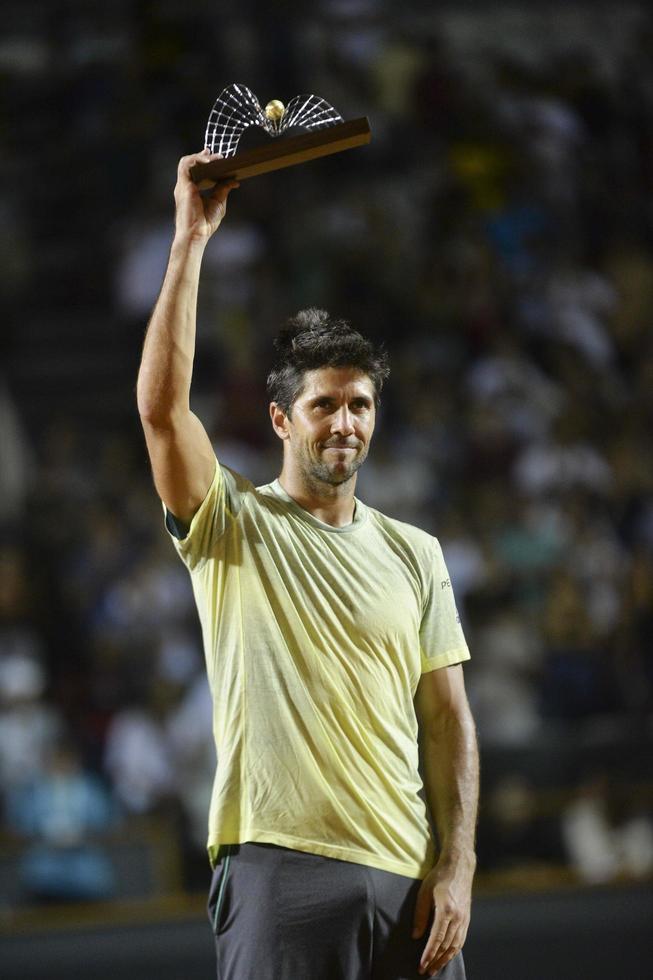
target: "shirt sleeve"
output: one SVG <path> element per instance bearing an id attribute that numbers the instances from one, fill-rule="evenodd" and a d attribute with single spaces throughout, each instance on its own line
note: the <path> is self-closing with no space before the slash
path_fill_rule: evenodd
<path id="1" fill-rule="evenodd" d="M 461 662 L 470 659 L 470 654 L 463 632 L 449 576 L 439 542 L 434 538 L 434 550 L 430 591 L 424 611 L 420 628 L 421 666 L 422 673 Z"/>
<path id="2" fill-rule="evenodd" d="M 240 508 L 239 489 L 236 475 L 221 465 L 216 458 L 214 477 L 205 497 L 188 527 L 184 525 L 164 507 L 165 526 L 181 559 L 191 571 L 210 556 L 215 554 L 229 523 Z"/>

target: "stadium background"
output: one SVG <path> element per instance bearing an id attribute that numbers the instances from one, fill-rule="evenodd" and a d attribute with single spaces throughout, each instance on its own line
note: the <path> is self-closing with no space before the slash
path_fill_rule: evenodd
<path id="1" fill-rule="evenodd" d="M 652 686 L 653 682 L 653 19 L 639 3 L 463 4 L 361 0 L 225 4 L 203 0 L 115 0 L 111 3 L 4 0 L 0 44 L 0 214 L 2 218 L 0 418 L 0 951 L 8 976 L 151 976 L 211 976 L 211 942 L 202 907 L 208 874 L 202 845 L 213 760 L 199 633 L 187 577 L 164 534 L 136 414 L 134 384 L 145 325 L 160 284 L 172 229 L 172 190 L 178 156 L 200 148 L 209 107 L 225 83 L 243 80 L 264 102 L 309 90 L 330 100 L 346 118 L 368 115 L 374 133 L 371 147 L 243 183 L 204 261 L 193 398 L 223 460 L 260 483 L 276 475 L 279 449 L 267 423 L 264 382 L 273 336 L 282 320 L 303 305 L 326 306 L 387 344 L 394 364 L 373 451 L 360 476 L 360 497 L 440 536 L 474 659 L 465 673 L 480 736 L 483 774 L 476 906 L 466 952 L 471 978 L 646 975 L 642 958 L 653 876 Z"/>

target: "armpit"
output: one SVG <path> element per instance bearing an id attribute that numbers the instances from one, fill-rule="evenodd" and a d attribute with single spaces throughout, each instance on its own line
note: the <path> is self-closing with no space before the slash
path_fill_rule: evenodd
<path id="1" fill-rule="evenodd" d="M 185 539 L 188 534 L 190 529 L 190 525 L 187 525 L 173 515 L 170 511 L 166 510 L 165 522 L 167 528 L 172 535 L 179 540 Z"/>

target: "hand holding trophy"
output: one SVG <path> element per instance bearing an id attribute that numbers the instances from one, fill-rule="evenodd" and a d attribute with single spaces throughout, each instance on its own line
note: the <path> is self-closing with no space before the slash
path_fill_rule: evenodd
<path id="1" fill-rule="evenodd" d="M 241 180 L 369 143 L 372 136 L 367 117 L 347 121 L 325 100 L 314 95 L 297 95 L 286 106 L 278 100 L 271 100 L 263 109 L 255 95 L 244 84 L 232 83 L 223 90 L 211 110 L 205 134 L 205 148 L 212 153 L 220 154 L 222 159 L 196 163 L 189 173 L 196 183 L 229 179 Z M 239 151 L 240 139 L 248 131 L 256 133 L 265 141 L 257 146 Z"/>

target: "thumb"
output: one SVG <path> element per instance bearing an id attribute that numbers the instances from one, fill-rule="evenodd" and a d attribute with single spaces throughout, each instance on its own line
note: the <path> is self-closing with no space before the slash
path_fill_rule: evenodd
<path id="1" fill-rule="evenodd" d="M 422 936 L 427 926 L 432 904 L 432 895 L 430 887 L 425 885 L 423 881 L 417 896 L 414 915 L 412 938 L 418 938 Z"/>

